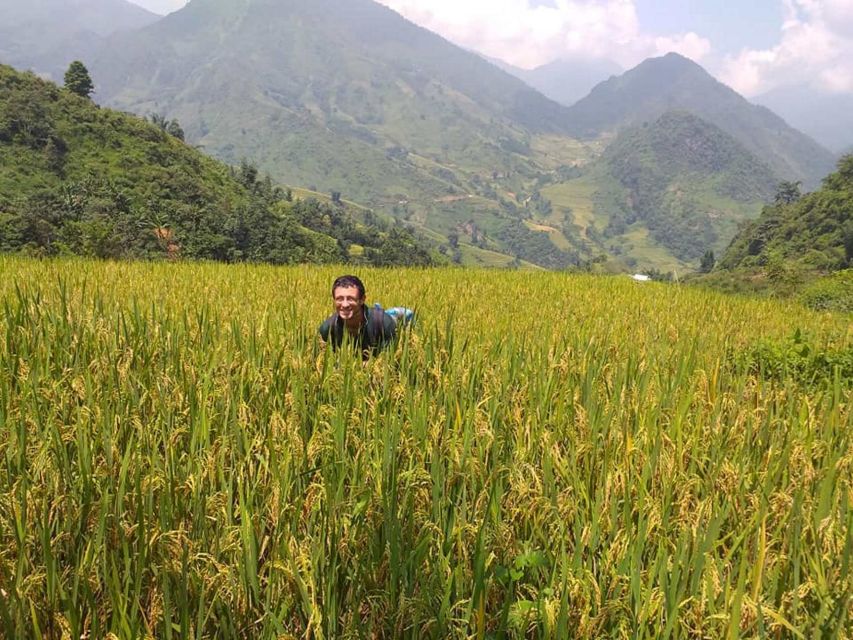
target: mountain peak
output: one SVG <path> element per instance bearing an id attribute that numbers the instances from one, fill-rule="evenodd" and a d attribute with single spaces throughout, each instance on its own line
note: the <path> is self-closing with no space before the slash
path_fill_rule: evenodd
<path id="1" fill-rule="evenodd" d="M 622 75 L 601 83 L 585 98 L 569 109 L 575 124 L 574 133 L 581 137 L 593 137 L 657 119 L 665 112 L 675 109 L 692 112 L 742 142 L 750 152 L 769 163 L 775 172 L 784 179 L 801 180 L 808 186 L 816 186 L 822 177 L 832 170 L 835 159 L 831 153 L 803 134 L 787 125 L 781 118 L 765 108 L 753 105 L 729 87 L 719 82 L 700 65 L 675 52 L 661 57 L 649 59 Z"/>

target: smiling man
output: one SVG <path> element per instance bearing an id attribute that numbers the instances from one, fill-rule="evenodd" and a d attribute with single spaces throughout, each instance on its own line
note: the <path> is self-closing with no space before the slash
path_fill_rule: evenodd
<path id="1" fill-rule="evenodd" d="M 366 293 L 364 285 L 360 279 L 355 276 L 348 275 L 337 278 L 332 287 L 332 295 L 335 311 L 318 329 L 324 343 L 331 343 L 336 351 L 344 342 L 345 338 L 355 344 L 365 360 L 381 352 L 396 337 L 396 320 L 379 307 L 367 308 L 366 303 Z"/>

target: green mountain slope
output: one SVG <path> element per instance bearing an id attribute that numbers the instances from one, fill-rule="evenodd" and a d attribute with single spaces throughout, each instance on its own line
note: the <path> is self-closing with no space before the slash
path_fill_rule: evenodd
<path id="1" fill-rule="evenodd" d="M 194 0 L 183 9 L 138 32 L 114 38 L 107 50 L 90 64 L 97 89 L 97 99 L 121 109 L 143 114 L 156 112 L 181 121 L 191 142 L 229 163 L 249 157 L 279 181 L 306 186 L 322 192 L 338 191 L 371 207 L 391 213 L 420 228 L 443 235 L 458 233 L 463 247 L 516 254 L 520 246 L 503 238 L 524 234 L 519 216 L 500 204 L 507 193 L 524 194 L 539 177 L 580 160 L 586 153 L 565 134 L 569 127 L 566 109 L 478 57 L 411 23 L 373 0 Z M 463 231 L 472 218 L 486 232 L 475 239 Z M 527 250 L 525 242 L 518 257 L 537 261 L 541 252 Z M 547 265 L 570 263 L 567 255 Z"/>
<path id="2" fill-rule="evenodd" d="M 19 68 L 28 69 L 60 79 L 71 60 L 91 57 L 106 37 L 118 31 L 141 28 L 156 21 L 158 16 L 126 0 L 0 0 L 0 62 Z"/>
<path id="3" fill-rule="evenodd" d="M 626 130 L 609 146 L 602 159 L 602 163 L 621 188 L 621 197 L 613 198 L 607 209 L 611 213 L 605 235 L 618 235 L 636 221 L 643 221 L 655 239 L 683 261 L 697 260 L 707 249 L 718 247 L 735 233 L 737 222 L 770 198 L 778 181 L 769 167 L 754 157 L 733 138 L 714 126 L 686 112 L 668 112 L 650 125 Z"/>
<path id="4" fill-rule="evenodd" d="M 764 268 L 776 261 L 784 261 L 802 269 L 821 271 L 832 271 L 853 267 L 853 155 L 840 160 L 837 171 L 825 178 L 821 190 L 806 195 L 796 202 L 766 207 L 759 218 L 746 226 L 736 237 L 720 262 L 720 267 L 726 270 Z"/>
<path id="5" fill-rule="evenodd" d="M 609 80 L 596 87 L 591 94 L 570 108 L 575 134 L 582 137 L 592 137 L 656 119 L 665 112 L 675 109 L 690 111 L 734 137 L 758 158 L 768 163 L 777 175 L 785 179 L 803 181 L 809 189 L 818 185 L 821 178 L 833 169 L 835 158 L 831 153 L 803 134 L 787 125 L 782 119 L 766 108 L 753 105 L 734 91 L 717 81 L 698 65 L 676 54 L 670 54 L 661 58 L 647 60 L 621 76 Z"/>
<path id="6" fill-rule="evenodd" d="M 115 258 L 201 258 L 231 261 L 344 261 L 353 256 L 374 264 L 431 262 L 427 252 L 405 231 L 382 224 L 365 213 L 359 223 L 342 206 L 322 205 L 315 201 L 290 202 L 286 192 L 259 178 L 256 168 L 245 164 L 238 171 L 215 161 L 149 123 L 132 116 L 100 108 L 87 99 L 69 93 L 33 75 L 0 65 L 0 250 L 49 254 L 70 253 Z"/>
<path id="7" fill-rule="evenodd" d="M 555 204 L 552 221 L 565 220 L 585 240 L 588 254 L 608 253 L 620 257 L 629 267 L 685 270 L 696 266 L 700 257 L 709 249 L 720 252 L 737 231 L 738 224 L 757 215 L 763 203 L 771 198 L 778 181 L 769 167 L 751 154 L 733 138 L 716 127 L 689 113 L 676 111 L 666 113 L 651 123 L 626 129 L 609 145 L 600 159 L 594 163 L 578 179 L 543 189 L 542 193 Z"/>
<path id="8" fill-rule="evenodd" d="M 735 238 L 713 272 L 696 279 L 696 283 L 725 291 L 798 298 L 800 302 L 816 310 L 853 313 L 853 155 L 840 160 L 836 171 L 826 178 L 821 189 L 788 203 L 780 202 L 765 208 L 758 219 L 747 224 Z"/>
<path id="9" fill-rule="evenodd" d="M 348 188 L 361 197 L 376 196 L 375 178 L 381 177 L 381 195 L 393 199 L 426 178 L 425 190 L 443 192 L 458 173 L 485 168 L 513 170 L 529 162 L 529 135 L 565 132 L 568 126 L 565 109 L 551 102 L 516 79 L 370 0 L 245 0 L 238 2 L 195 0 L 186 7 L 137 34 L 123 36 L 118 47 L 93 63 L 100 97 L 117 106 L 135 111 L 162 110 L 186 123 L 190 136 L 213 153 L 226 158 L 241 155 L 256 157 L 278 175 L 292 175 L 297 181 L 316 182 L 326 177 L 322 190 Z"/>

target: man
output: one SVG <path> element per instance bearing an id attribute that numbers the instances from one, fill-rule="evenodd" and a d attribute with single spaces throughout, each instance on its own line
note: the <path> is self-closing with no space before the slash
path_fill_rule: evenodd
<path id="1" fill-rule="evenodd" d="M 318 329 L 324 343 L 331 342 L 333 348 L 337 350 L 346 339 L 353 342 L 362 353 L 363 359 L 367 360 L 372 355 L 378 355 L 396 336 L 396 321 L 379 307 L 367 308 L 366 303 L 366 292 L 362 281 L 354 276 L 348 275 L 337 278 L 332 287 L 332 295 L 335 311 Z"/>

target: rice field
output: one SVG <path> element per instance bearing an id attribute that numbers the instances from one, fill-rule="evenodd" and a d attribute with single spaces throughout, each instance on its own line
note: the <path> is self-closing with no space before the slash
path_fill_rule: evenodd
<path id="1" fill-rule="evenodd" d="M 853 441 L 847 354 L 853 360 L 851 317 L 813 313 L 789 303 L 733 298 L 698 289 L 591 276 L 476 270 L 360 270 L 371 302 L 417 307 L 420 322 L 391 352 L 364 364 L 351 353 L 332 353 L 319 346 L 315 329 L 331 311 L 329 286 L 340 270 L 328 268 L 29 261 L 0 256 L 0 638 L 253 638 L 853 638 Z M 788 366 L 781 355 L 792 338 L 810 370 Z"/>

